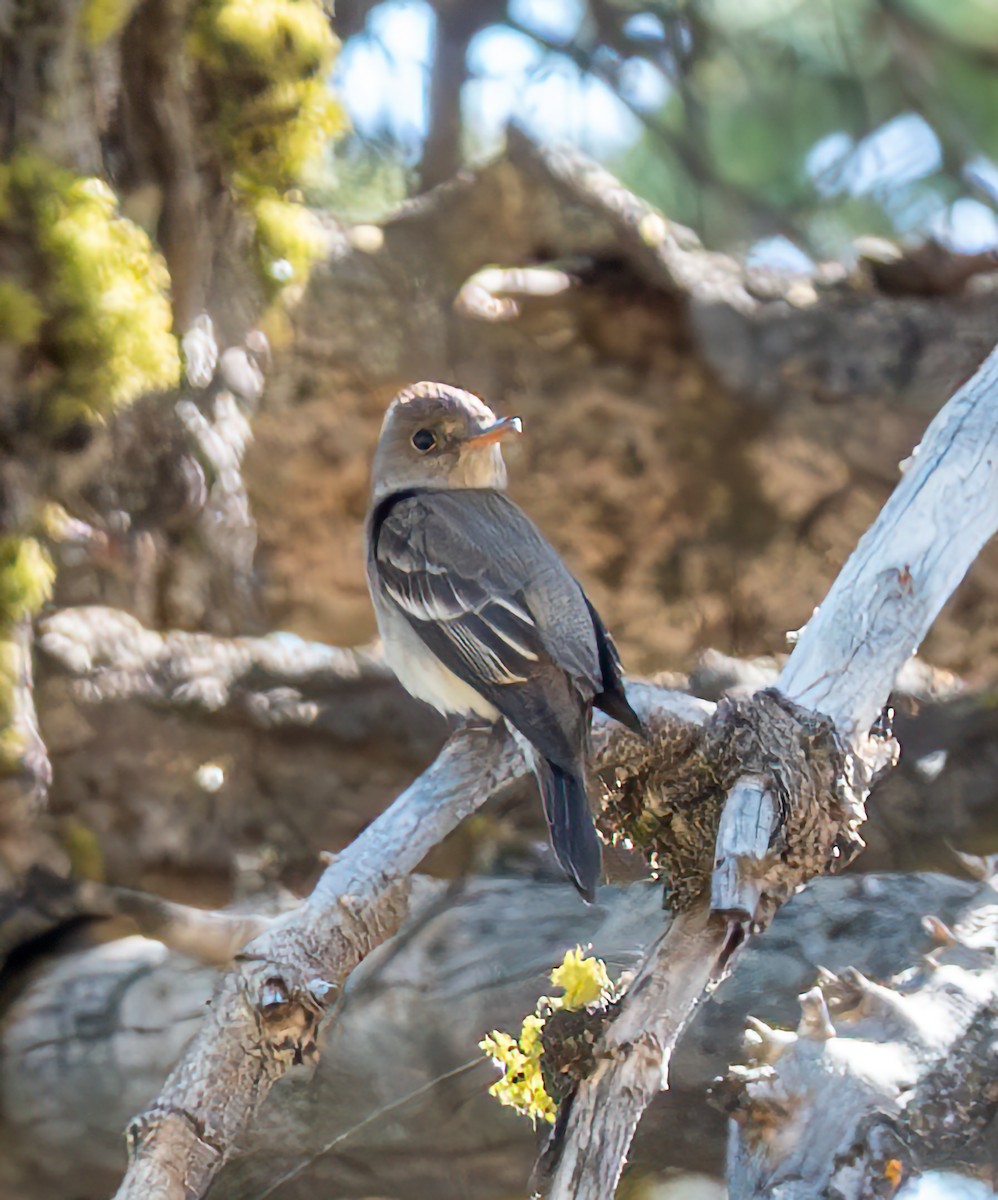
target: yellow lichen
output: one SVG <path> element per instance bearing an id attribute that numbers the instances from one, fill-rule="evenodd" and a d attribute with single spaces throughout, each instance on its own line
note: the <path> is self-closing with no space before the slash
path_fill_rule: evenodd
<path id="1" fill-rule="evenodd" d="M 544 1023 L 543 1018 L 533 1014 L 524 1018 L 519 1040 L 501 1031 L 494 1031 L 479 1043 L 480 1047 L 503 1072 L 502 1077 L 490 1087 L 489 1093 L 498 1099 L 502 1105 L 512 1107 L 520 1114 L 529 1117 L 534 1124 L 539 1120 L 553 1123 L 556 1116 L 556 1104 L 545 1088 L 540 1064 L 542 1055 L 540 1033 Z"/>
<path id="2" fill-rule="evenodd" d="M 31 246 L 36 253 L 30 267 L 36 319 L 32 338 L 47 369 L 25 385 L 54 430 L 80 419 L 91 420 L 110 413 L 146 392 L 171 387 L 179 380 L 180 362 L 177 342 L 171 332 L 172 316 L 168 295 L 169 277 L 165 264 L 142 229 L 118 215 L 115 193 L 99 179 L 75 177 L 32 152 L 16 154 L 0 176 L 0 239 Z M 33 321 L 29 318 L 22 326 L 23 333 Z"/>
<path id="3" fill-rule="evenodd" d="M 551 972 L 551 983 L 565 992 L 561 997 L 540 996 L 534 1012 L 524 1018 L 519 1037 L 514 1039 L 510 1034 L 494 1030 L 479 1043 L 480 1047 L 502 1071 L 501 1077 L 488 1091 L 503 1104 L 530 1118 L 534 1125 L 539 1120 L 554 1123 L 558 1106 L 545 1088 L 542 1067 L 543 1048 L 540 1034 L 545 1024 L 545 1015 L 557 1010 L 574 1011 L 613 999 L 614 989 L 602 960 L 585 956 L 579 946 L 565 954 L 562 963 Z"/>
<path id="4" fill-rule="evenodd" d="M 346 128 L 345 114 L 329 89 L 327 79 L 338 45 L 320 0 L 208 0 L 200 6 L 193 25 L 190 46 L 195 57 L 211 77 L 218 108 L 213 118 L 222 157 L 229 170 L 236 191 L 255 221 L 261 271 L 269 293 L 279 293 L 291 283 L 302 283 L 326 242 L 317 223 L 293 193 L 330 139 Z"/>
<path id="5" fill-rule="evenodd" d="M 24 730 L 11 722 L 11 714 L 8 710 L 7 702 L 9 693 L 5 691 L 0 695 L 0 774 L 15 772 L 19 769 L 26 745 Z M 6 688 L 6 681 L 0 681 L 0 686 Z"/>
<path id="6" fill-rule="evenodd" d="M 16 769 L 24 749 L 24 731 L 15 720 L 15 697 L 22 673 L 23 647 L 16 642 L 9 632 L 0 636 L 0 773 Z"/>
<path id="7" fill-rule="evenodd" d="M 199 25 L 196 44 L 203 58 L 218 71 L 255 68 L 270 79 L 293 81 L 328 70 L 332 63 L 337 43 L 321 4 L 310 0 L 226 0 L 207 7 Z"/>
<path id="8" fill-rule="evenodd" d="M 550 973 L 553 986 L 563 989 L 565 995 L 559 998 L 549 998 L 550 1007 L 575 1011 L 609 998 L 612 988 L 604 962 L 594 957 L 585 957 L 581 946 L 567 952 L 561 965 Z"/>
<path id="9" fill-rule="evenodd" d="M 38 541 L 33 538 L 8 536 L 0 538 L 0 632 L 6 632 L 20 620 L 37 612 L 50 596 L 55 575 L 51 558 Z"/>
<path id="10" fill-rule="evenodd" d="M 323 255 L 327 246 L 327 238 L 319 221 L 307 208 L 276 196 L 265 196 L 256 200 L 252 207 L 256 225 L 256 240 L 261 270 L 270 290 L 277 291 L 292 283 L 303 283 L 307 278 L 313 263 Z"/>
<path id="11" fill-rule="evenodd" d="M 43 318 L 42 310 L 36 299 L 29 291 L 12 280 L 0 280 L 0 340 L 19 345 L 23 345 L 32 342 L 36 337 Z"/>
<path id="12" fill-rule="evenodd" d="M 110 39 L 123 29 L 136 6 L 136 0 L 86 0 L 82 15 L 83 30 L 87 41 L 92 45 L 98 45 Z"/>
<path id="13" fill-rule="evenodd" d="M 14 346 L 24 346 L 30 342 L 34 342 L 38 332 L 38 328 L 42 323 L 42 307 L 28 289 L 11 280 L 0 280 L 0 342 L 13 342 Z"/>
<path id="14" fill-rule="evenodd" d="M 34 539 L 10 535 L 0 538 L 0 772 L 18 769 L 25 746 L 25 728 L 16 718 L 16 693 L 26 666 L 24 656 L 31 652 L 15 637 L 18 623 L 35 614 L 50 596 L 55 574 L 52 562 L 44 548 Z"/>
<path id="15" fill-rule="evenodd" d="M 228 136 L 226 149 L 234 167 L 237 187 L 250 191 L 260 187 L 289 188 L 300 182 L 330 140 L 345 129 L 345 115 L 323 80 L 310 79 L 297 82 L 276 82 L 240 104 L 238 114 L 226 122 Z"/>

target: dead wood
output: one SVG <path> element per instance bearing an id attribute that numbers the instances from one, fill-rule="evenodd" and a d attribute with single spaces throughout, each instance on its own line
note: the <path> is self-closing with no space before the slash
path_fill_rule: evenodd
<path id="1" fill-rule="evenodd" d="M 865 818 L 865 801 L 875 774 L 893 761 L 897 746 L 875 724 L 897 676 L 985 542 L 998 530 L 998 427 L 995 398 L 998 387 L 998 351 L 994 351 L 976 376 L 953 397 L 931 424 L 904 478 L 837 578 L 828 596 L 804 629 L 776 684 L 794 718 L 789 732 L 771 724 L 764 765 L 751 753 L 739 780 L 727 789 L 728 827 L 752 829 L 769 814 L 769 848 L 760 859 L 758 838 L 739 841 L 746 860 L 733 875 L 723 873 L 712 891 L 723 910 L 713 910 L 703 887 L 698 900 L 691 897 L 676 924 L 680 967 L 672 969 L 667 934 L 652 950 L 637 977 L 646 984 L 626 997 L 596 1051 L 599 1066 L 580 1085 L 541 1184 L 558 1200 L 593 1200 L 613 1193 L 640 1115 L 657 1087 L 667 1086 L 669 1061 L 678 1036 L 707 985 L 728 963 L 743 939 L 810 877 L 835 870 L 863 845 L 858 832 Z M 787 766 L 802 758 L 807 768 L 788 773 Z M 731 842 L 726 837 L 717 852 L 722 859 Z"/>
<path id="2" fill-rule="evenodd" d="M 537 1146 L 530 1124 L 497 1106 L 485 1091 L 492 1072 L 476 1043 L 490 1028 L 512 1028 L 550 986 L 546 975 L 568 946 L 591 943 L 613 974 L 632 969 L 661 929 L 660 891 L 648 883 L 601 890 L 597 905 L 584 909 L 566 884 L 477 878 L 451 886 L 414 879 L 413 913 L 401 931 L 352 975 L 333 1020 L 321 1032 L 318 1064 L 294 1069 L 272 1092 L 235 1158 L 222 1170 L 211 1190 L 223 1200 L 258 1196 L 289 1175 L 273 1194 L 281 1200 L 310 1200 L 317 1191 L 348 1197 L 383 1195 L 409 1200 L 498 1200 L 521 1191 Z M 0 1186 L 11 1199 L 64 1200 L 71 1186 L 79 1200 L 104 1200 L 120 1178 L 125 1152 L 122 1130 L 134 1112 L 147 1108 L 198 1026 L 218 973 L 148 940 L 134 937 L 81 950 L 67 938 L 56 953 L 22 966 L 17 997 L 9 998 L 0 1027 L 0 1150 Z M 990 890 L 943 876 L 822 878 L 780 911 L 770 928 L 746 949 L 729 977 L 700 1008 L 672 1061 L 671 1090 L 653 1101 L 652 1117 L 631 1148 L 636 1170 L 681 1168 L 722 1174 L 727 1120 L 707 1102 L 708 1085 L 737 1058 L 746 1015 L 754 1012 L 772 1026 L 795 1022 L 795 994 L 811 986 L 818 963 L 840 973 L 852 963 L 870 978 L 885 978 L 911 965 L 929 945 L 920 920 L 931 911 L 950 924 L 975 895 L 987 904 Z"/>
<path id="3" fill-rule="evenodd" d="M 998 1023 L 998 895 L 987 885 L 951 931 L 935 918 L 926 922 L 938 945 L 918 963 L 882 985 L 853 968 L 841 973 L 821 972 L 816 985 L 800 997 L 801 1018 L 795 1035 L 753 1019 L 746 1036 L 748 1064 L 732 1068 L 720 1094 L 734 1124 L 727 1167 L 731 1200 L 769 1197 L 796 1200 L 835 1195 L 867 1200 L 889 1195 L 910 1179 L 940 1167 L 992 1174 L 996 1154 L 992 1128 L 998 1109 L 998 1063 L 995 1034 Z"/>

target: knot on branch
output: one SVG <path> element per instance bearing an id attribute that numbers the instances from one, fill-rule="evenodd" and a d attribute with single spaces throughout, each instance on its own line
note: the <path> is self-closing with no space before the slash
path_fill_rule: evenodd
<path id="1" fill-rule="evenodd" d="M 756 886 L 750 901 L 738 900 L 739 915 L 764 923 L 802 880 L 846 863 L 863 845 L 857 830 L 865 815 L 862 802 L 867 781 L 844 748 L 830 720 L 801 707 L 774 689 L 765 689 L 747 698 L 725 698 L 704 727 L 686 726 L 679 738 L 673 731 L 665 742 L 652 737 L 637 758 L 618 770 L 608 785 L 603 827 L 611 836 L 625 838 L 644 851 L 655 872 L 665 881 L 667 902 L 674 912 L 688 911 L 710 886 L 715 866 L 715 850 L 723 824 L 735 821 L 729 794 L 744 781 L 751 780 L 756 795 L 743 798 L 749 832 L 740 827 L 732 841 L 732 853 L 744 842 L 758 850 L 752 869 Z"/>
<path id="2" fill-rule="evenodd" d="M 255 1024 L 254 1052 L 263 1062 L 268 1073 L 278 1077 L 291 1067 L 317 1059 L 317 1029 L 335 986 L 318 978 L 307 980 L 292 978 L 291 972 L 277 968 L 276 964 L 260 962 L 244 973 L 242 981 L 243 1001 L 251 1013 Z"/>

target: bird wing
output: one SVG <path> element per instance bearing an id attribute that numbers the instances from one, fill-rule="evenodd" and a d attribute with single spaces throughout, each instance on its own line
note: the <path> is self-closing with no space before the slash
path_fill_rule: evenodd
<path id="1" fill-rule="evenodd" d="M 548 758 L 568 768 L 577 762 L 584 736 L 586 711 L 601 682 L 599 654 L 592 620 L 583 591 L 527 516 L 500 492 L 464 489 L 404 494 L 383 508 L 373 524 L 371 554 L 383 597 L 396 606 L 431 651 L 447 667 L 486 698 Z"/>

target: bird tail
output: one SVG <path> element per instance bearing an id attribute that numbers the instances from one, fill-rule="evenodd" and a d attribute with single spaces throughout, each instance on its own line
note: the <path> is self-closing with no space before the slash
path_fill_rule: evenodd
<path id="1" fill-rule="evenodd" d="M 573 884 L 588 903 L 593 901 L 601 870 L 601 848 L 591 815 L 585 783 L 581 770 L 577 773 L 567 771 L 536 753 L 532 757 L 555 856 Z"/>

